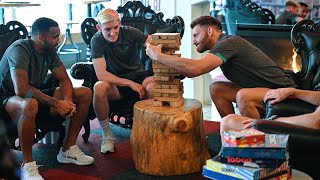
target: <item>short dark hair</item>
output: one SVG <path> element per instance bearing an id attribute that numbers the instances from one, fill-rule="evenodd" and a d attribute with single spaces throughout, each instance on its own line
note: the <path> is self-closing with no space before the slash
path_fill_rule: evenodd
<path id="1" fill-rule="evenodd" d="M 200 17 L 192 21 L 190 26 L 191 26 L 192 30 L 196 25 L 204 26 L 202 25 L 209 25 L 214 26 L 220 30 L 222 30 L 222 26 L 220 21 L 218 19 L 211 16 L 200 16 Z"/>
<path id="2" fill-rule="evenodd" d="M 309 7 L 306 3 L 302 2 L 300 2 L 298 3 L 302 6 Z"/>
<path id="3" fill-rule="evenodd" d="M 32 25 L 31 30 L 31 35 L 33 36 L 37 36 L 39 33 L 42 34 L 49 32 L 49 29 L 52 27 L 59 27 L 57 22 L 49 18 L 44 17 L 40 17 L 42 18 L 38 18 Z"/>

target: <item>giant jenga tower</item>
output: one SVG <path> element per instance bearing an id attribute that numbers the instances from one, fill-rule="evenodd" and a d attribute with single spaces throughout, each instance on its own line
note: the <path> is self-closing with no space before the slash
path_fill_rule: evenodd
<path id="1" fill-rule="evenodd" d="M 154 101 L 153 106 L 168 106 L 177 107 L 181 106 L 184 102 L 183 95 L 183 84 L 180 80 L 174 77 L 181 75 L 175 69 L 167 66 L 156 61 L 153 61 L 153 67 L 155 84 L 154 91 Z M 157 45 L 162 44 L 162 53 L 169 54 L 169 55 L 182 56 L 179 54 L 177 54 L 174 52 L 180 49 L 181 42 L 180 33 L 156 33 L 151 36 L 151 45 Z"/>
<path id="2" fill-rule="evenodd" d="M 193 99 L 183 99 L 183 87 L 180 79 L 174 78 L 180 74 L 174 69 L 157 62 L 153 60 L 154 79 L 156 83 L 154 90 L 154 99 L 150 99 L 139 101 L 134 105 L 134 124 L 131 133 L 130 140 L 133 158 L 135 165 L 137 171 L 148 174 L 164 176 L 177 175 L 191 173 L 201 171 L 203 165 L 205 165 L 206 160 L 210 158 L 203 126 L 202 105 L 200 101 Z M 162 52 L 167 54 L 181 56 L 174 53 L 180 46 L 180 34 L 174 33 L 158 33 L 152 35 L 151 45 L 163 44 Z"/>

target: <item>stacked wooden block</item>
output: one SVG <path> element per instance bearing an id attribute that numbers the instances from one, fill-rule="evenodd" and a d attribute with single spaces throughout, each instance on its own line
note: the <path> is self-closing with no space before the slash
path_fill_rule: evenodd
<path id="1" fill-rule="evenodd" d="M 154 91 L 154 101 L 153 106 L 168 106 L 177 107 L 181 106 L 184 102 L 183 95 L 183 85 L 180 79 L 174 78 L 180 75 L 176 69 L 169 67 L 156 61 L 153 61 L 153 67 L 155 84 Z M 179 33 L 156 33 L 151 36 L 151 45 L 157 45 L 162 44 L 162 53 L 168 54 L 174 56 L 180 56 L 180 54 L 175 54 L 175 50 L 176 51 L 180 49 L 181 41 L 180 43 L 181 38 Z"/>

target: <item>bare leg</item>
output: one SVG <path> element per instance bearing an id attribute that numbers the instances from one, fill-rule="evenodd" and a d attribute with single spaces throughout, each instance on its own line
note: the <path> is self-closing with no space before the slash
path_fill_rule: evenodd
<path id="1" fill-rule="evenodd" d="M 234 83 L 225 81 L 218 81 L 220 82 L 215 82 L 210 85 L 210 92 L 211 98 L 217 108 L 218 111 L 221 117 L 224 117 L 229 114 L 234 114 L 234 108 L 232 104 L 232 102 L 236 102 L 236 96 L 237 92 L 242 88 Z"/>
<path id="2" fill-rule="evenodd" d="M 110 130 L 109 123 L 109 100 L 113 100 L 122 98 L 116 86 L 114 86 L 107 82 L 103 81 L 100 81 L 95 84 L 94 89 L 94 95 L 93 104 L 102 132 L 102 137 L 101 150 L 99 150 L 103 153 L 110 152 L 114 152 L 114 140 L 111 129 Z"/>
<path id="3" fill-rule="evenodd" d="M 8 101 L 5 107 L 6 110 L 10 116 L 12 120 L 13 120 L 18 123 L 17 126 L 19 138 L 20 145 L 22 150 L 23 160 L 24 163 L 32 162 L 32 149 L 34 137 L 36 130 L 36 125 L 35 121 L 38 110 L 38 104 L 37 100 L 30 98 L 31 99 L 21 98 L 17 96 L 12 96 Z"/>
<path id="4" fill-rule="evenodd" d="M 112 100 L 121 99 L 121 96 L 117 88 L 106 82 L 102 81 L 99 81 L 95 84 L 94 89 L 93 106 L 97 117 L 99 121 L 109 119 L 109 100 Z"/>
<path id="5" fill-rule="evenodd" d="M 70 146 L 75 145 L 76 141 L 77 138 L 81 128 L 86 120 L 89 108 L 92 101 L 92 92 L 89 88 L 83 87 L 76 87 L 78 88 L 74 88 L 73 95 L 73 101 L 76 105 L 76 112 L 70 119 L 70 123 L 67 135 L 63 145 L 63 151 L 67 150 Z M 53 96 L 58 99 L 63 99 L 62 93 L 60 89 L 61 88 L 57 88 Z"/>
<path id="6" fill-rule="evenodd" d="M 223 134 L 225 131 L 232 130 L 240 130 L 244 128 L 245 124 L 242 124 L 243 121 L 251 119 L 251 118 L 244 117 L 236 114 L 232 114 L 225 116 L 221 121 L 220 128 L 221 142 L 223 142 Z"/>
<path id="7" fill-rule="evenodd" d="M 288 123 L 302 126 L 306 127 L 320 130 L 320 108 L 318 108 L 315 112 L 307 114 L 299 115 L 300 116 L 284 117 L 276 118 L 275 121 L 279 121 Z"/>
<path id="8" fill-rule="evenodd" d="M 260 119 L 261 117 L 259 112 L 265 112 L 265 110 L 262 104 L 263 97 L 265 96 L 266 92 L 270 90 L 269 88 L 242 88 L 237 94 L 236 99 L 237 105 L 238 103 L 239 110 L 242 116 L 248 117 L 256 119 Z"/>

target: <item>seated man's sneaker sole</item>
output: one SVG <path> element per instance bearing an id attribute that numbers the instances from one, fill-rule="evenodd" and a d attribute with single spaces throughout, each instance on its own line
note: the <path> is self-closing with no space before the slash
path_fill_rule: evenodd
<path id="1" fill-rule="evenodd" d="M 64 156 L 66 157 L 60 157 L 58 154 L 57 157 L 57 161 L 60 163 L 70 163 L 78 165 L 90 165 L 94 163 L 94 161 L 85 163 L 84 162 L 80 162 L 76 160 L 78 159 L 75 157 L 68 157 Z"/>
<path id="2" fill-rule="evenodd" d="M 102 138 L 101 147 L 100 149 L 101 153 L 105 153 L 109 152 L 110 153 L 114 152 L 114 143 L 116 139 L 111 136 L 113 135 L 109 135 L 109 138 Z"/>
<path id="3" fill-rule="evenodd" d="M 101 153 L 106 154 L 112 153 L 116 150 L 108 150 L 106 151 L 100 150 Z"/>
<path id="4" fill-rule="evenodd" d="M 77 145 L 74 145 L 68 148 L 64 153 L 61 147 L 59 153 L 57 156 L 57 161 L 61 163 L 72 163 L 78 165 L 89 165 L 93 163 L 94 163 L 94 158 L 89 156 L 85 155 Z"/>

